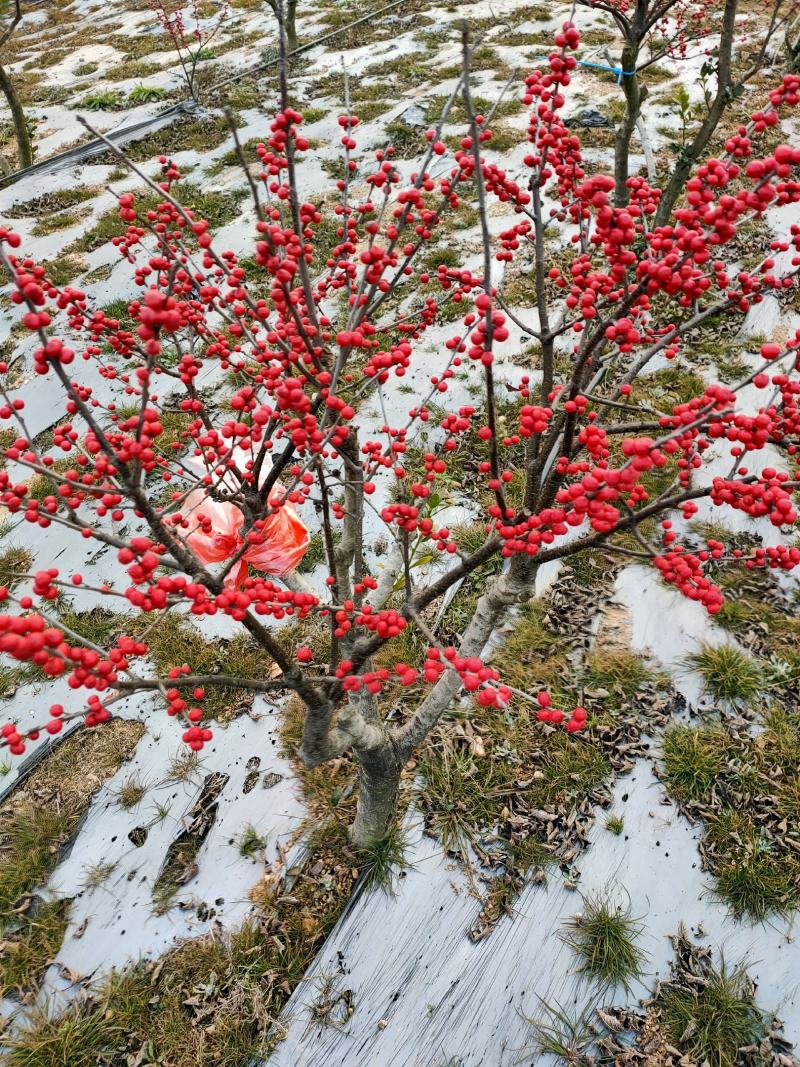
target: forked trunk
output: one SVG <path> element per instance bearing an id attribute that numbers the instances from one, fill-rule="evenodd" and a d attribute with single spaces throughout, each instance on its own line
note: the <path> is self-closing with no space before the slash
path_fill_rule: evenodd
<path id="1" fill-rule="evenodd" d="M 352 842 L 361 847 L 373 845 L 385 837 L 395 815 L 401 768 L 416 747 L 427 735 L 457 696 L 462 681 L 454 671 L 445 671 L 410 720 L 389 736 L 384 744 L 356 752 L 359 758 L 359 795 L 356 816 L 350 832 Z M 498 623 L 511 606 L 527 599 L 532 591 L 535 571 L 524 559 L 511 566 L 509 573 L 497 577 L 481 598 L 460 645 L 461 655 L 480 655 Z"/>

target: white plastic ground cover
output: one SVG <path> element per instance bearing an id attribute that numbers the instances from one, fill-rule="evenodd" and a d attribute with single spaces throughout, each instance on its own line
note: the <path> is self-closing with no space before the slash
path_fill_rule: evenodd
<path id="1" fill-rule="evenodd" d="M 377 894 L 355 900 L 289 1006 L 290 1038 L 274 1063 L 445 1064 L 449 1055 L 461 1055 L 464 1064 L 514 1063 L 531 1036 L 516 1009 L 536 1014 L 535 992 L 558 999 L 572 995 L 566 951 L 552 934 L 563 915 L 579 906 L 578 898 L 551 881 L 548 891 L 529 889 L 520 900 L 518 922 L 504 922 L 484 944 L 473 947 L 463 935 L 478 907 L 461 872 L 438 854 L 436 844 L 417 833 L 413 850 L 416 867 L 402 882 L 396 901 Z M 268 839 L 267 861 L 304 815 L 288 765 L 276 754 L 273 717 L 254 722 L 244 716 L 217 733 L 204 754 L 199 776 L 188 783 L 164 783 L 167 763 L 180 747 L 178 726 L 144 700 L 139 707 L 147 728 L 133 759 L 97 794 L 68 854 L 41 892 L 75 895 L 69 928 L 57 962 L 78 974 L 99 976 L 110 967 L 157 954 L 182 937 L 238 925 L 249 911 L 248 894 L 263 866 L 239 855 L 238 836 L 248 823 Z M 680 691 L 692 704 L 700 701 L 699 680 L 680 665 L 699 640 L 727 640 L 698 606 L 660 585 L 653 572 L 631 567 L 620 576 L 617 596 L 633 610 L 633 647 L 651 650 L 675 673 Z M 619 785 L 630 790 L 625 815 L 629 842 L 598 831 L 602 847 L 591 849 L 584 861 L 584 885 L 604 885 L 609 877 L 642 883 L 657 900 L 660 856 L 649 839 L 655 824 L 630 813 L 658 797 L 646 764 Z M 203 776 L 219 769 L 229 774 L 214 824 L 198 856 L 198 874 L 175 897 L 186 905 L 158 916 L 152 912 L 152 888 L 168 848 L 200 791 Z M 35 567 L 55 563 L 67 574 L 80 569 L 88 578 L 124 582 L 114 551 L 100 550 L 54 528 L 44 531 L 16 520 L 0 545 L 23 543 L 35 553 Z M 357 1013 L 339 1037 L 326 1030 L 317 1048 L 302 1031 L 317 980 L 326 973 L 346 937 Z M 454 323 L 427 331 L 423 357 L 405 379 L 392 378 L 383 389 L 383 404 L 391 424 L 403 423 L 409 384 L 417 392 L 440 364 L 444 341 L 459 329 Z M 104 185 L 113 167 L 89 163 L 48 177 L 27 180 L 0 192 L 0 212 L 18 201 L 79 184 Z M 674 883 L 686 887 L 687 916 L 705 906 L 694 836 L 677 816 L 671 824 Z M 326 101 L 330 114 L 309 127 L 320 144 L 309 151 L 300 172 L 303 196 L 316 196 L 332 186 L 319 163 L 337 156 L 336 105 Z M 99 305 L 138 295 L 130 269 L 110 246 L 87 254 L 86 270 L 114 264 L 110 278 L 86 286 Z M 63 395 L 51 379 L 30 376 L 22 388 L 33 435 L 63 420 Z M 53 260 L 115 202 L 112 194 L 103 192 L 92 205 L 92 216 L 79 227 L 32 239 L 30 218 L 15 221 L 33 255 Z M 348 72 L 355 75 L 382 58 L 388 63 L 415 51 L 415 21 L 403 19 L 394 38 L 347 53 Z M 430 82 L 411 91 L 387 114 L 359 128 L 360 148 L 385 144 L 385 123 L 409 107 L 445 91 L 432 64 Z M 229 141 L 208 152 L 182 151 L 174 158 L 192 169 L 190 180 L 220 190 L 243 182 L 236 167 L 210 178 L 205 172 L 232 147 Z M 3 713 L 32 726 L 41 719 L 41 704 L 69 696 L 60 681 L 42 691 L 24 686 Z M 334 44 L 310 55 L 297 85 L 315 105 L 315 81 L 342 67 Z M 240 217 L 221 232 L 219 246 L 241 251 L 253 247 L 252 207 L 243 198 Z M 73 111 L 47 108 L 52 134 L 41 150 L 52 150 L 77 136 Z M 523 371 L 514 361 L 527 341 L 513 325 L 510 338 L 498 351 L 498 370 L 515 382 Z M 586 70 L 577 71 L 574 86 L 595 100 L 619 98 L 620 89 Z M 247 759 L 259 755 L 261 777 L 274 772 L 285 777 L 271 789 L 242 793 Z M 750 334 L 772 332 L 780 320 L 777 302 L 767 299 L 747 317 Z M 114 798 L 121 784 L 135 774 L 151 787 L 136 809 L 124 811 Z M 448 408 L 474 401 L 474 371 L 465 371 L 447 396 Z M 671 901 L 659 901 L 652 911 L 655 941 L 676 928 Z M 243 110 L 241 141 L 267 133 L 268 115 Z M 148 825 L 158 804 L 169 804 L 169 817 L 150 826 L 145 844 L 137 849 L 126 836 L 137 826 Z M 472 4 L 469 17 L 501 16 L 515 7 L 513 0 Z M 101 886 L 85 889 L 87 868 L 112 861 L 117 866 Z M 469 266 L 480 266 L 478 229 L 461 231 Z M 502 87 L 487 71 L 475 73 L 476 92 L 494 99 Z M 76 52 L 73 63 L 117 61 L 100 47 Z M 415 975 L 436 973 L 429 1007 L 423 988 L 407 993 Z M 469 520 L 469 509 L 457 505 L 439 516 L 444 523 Z M 64 974 L 53 968 L 42 996 L 46 998 L 64 986 Z M 385 532 L 370 509 L 365 524 L 370 545 Z M 606 25 L 595 13 L 580 9 L 576 15 L 584 29 Z M 517 170 L 526 149 L 524 143 L 503 157 L 509 171 Z M 112 397 L 108 382 L 93 373 L 91 383 L 102 402 Z M 458 46 L 449 41 L 438 58 L 440 68 L 457 60 Z M 5 339 L 16 316 L 0 305 L 0 338 Z M 381 409 L 377 396 L 358 415 L 366 426 Z M 146 79 L 151 84 L 175 84 L 173 69 Z M 439 12 L 457 40 L 458 12 Z M 744 924 L 734 948 L 747 948 L 754 933 Z M 76 596 L 76 608 L 91 608 L 99 599 L 84 593 Z M 558 574 L 556 564 L 542 571 L 540 592 Z M 102 126 L 130 121 L 118 114 L 95 117 Z M 763 958 L 781 959 L 779 942 L 769 941 Z M 226 633 L 224 619 L 206 629 L 211 640 Z M 390 479 L 381 471 L 374 502 L 383 497 Z M 489 217 L 493 231 L 508 224 L 500 212 Z M 557 14 L 550 23 L 525 24 L 532 34 L 561 20 Z M 662 124 L 674 121 L 665 108 L 652 106 Z M 137 178 L 113 182 L 117 192 L 135 186 Z M 359 1042 L 374 1058 L 352 1059 Z M 400 160 L 397 165 L 407 176 L 416 161 Z M 608 150 L 589 150 L 592 159 L 608 160 Z M 385 1031 L 373 1032 L 384 1012 L 389 1022 Z M 785 217 L 770 218 L 777 230 L 785 230 Z M 84 4 L 89 18 L 98 19 L 94 4 Z M 407 1028 L 409 1052 L 398 1053 Z M 262 5 L 258 25 L 272 18 Z M 427 945 L 423 963 L 414 962 L 422 945 Z M 574 99 L 569 110 L 581 110 L 586 102 Z M 631 876 L 613 873 L 630 863 Z M 473 990 L 462 1005 L 458 991 Z M 719 938 L 729 930 L 719 917 Z M 421 1043 L 426 1030 L 436 1039 Z"/>
<path id="2" fill-rule="evenodd" d="M 170 769 L 175 756 L 187 754 L 162 708 L 144 712 L 145 733 L 133 756 L 97 793 L 68 856 L 55 869 L 48 882 L 47 893 L 73 898 L 69 926 L 57 960 L 80 974 L 89 975 L 143 956 L 156 956 L 180 938 L 239 924 L 253 907 L 247 893 L 263 874 L 264 862 L 272 862 L 305 817 L 288 762 L 279 754 L 275 708 L 258 698 L 250 715 L 243 715 L 226 726 L 214 725 L 214 740 L 203 749 L 197 768 L 186 781 L 176 781 Z M 219 797 L 216 816 L 197 856 L 198 873 L 172 897 L 173 906 L 161 916 L 153 911 L 153 887 L 170 845 L 185 826 L 185 815 L 197 799 L 207 775 L 220 771 L 230 776 Z M 131 809 L 121 807 L 118 797 L 120 787 L 131 780 L 146 786 L 144 797 Z M 267 843 L 250 859 L 239 850 L 243 829 L 249 826 Z M 88 871 L 99 863 L 116 865 L 106 880 L 96 888 L 84 889 Z M 139 848 L 128 839 L 135 828 L 147 829 L 146 841 Z M 256 783 L 247 793 L 242 789 L 251 770 L 259 772 Z M 166 818 L 157 808 L 167 807 Z"/>
<path id="3" fill-rule="evenodd" d="M 637 565 L 625 568 L 618 574 L 615 585 L 615 597 L 630 613 L 632 634 L 631 650 L 645 653 L 668 671 L 677 690 L 690 706 L 703 706 L 702 678 L 686 666 L 687 657 L 705 643 L 711 645 L 736 644 L 731 636 L 715 624 L 702 605 L 687 598 L 676 589 L 663 583 L 653 569 Z"/>
<path id="4" fill-rule="evenodd" d="M 178 774 L 174 760 L 188 754 L 174 722 L 147 697 L 129 701 L 120 714 L 143 722 L 146 730 L 133 755 L 96 793 L 77 833 L 45 885 L 35 891 L 45 899 L 70 899 L 69 922 L 64 940 L 40 991 L 40 1002 L 54 1010 L 73 994 L 80 980 L 95 978 L 140 959 L 153 959 L 182 939 L 238 927 L 255 908 L 248 895 L 263 875 L 266 866 L 288 852 L 305 814 L 290 764 L 279 753 L 276 708 L 257 697 L 250 712 L 214 729 L 214 737 L 185 781 Z M 160 913 L 154 903 L 154 887 L 172 842 L 187 828 L 187 815 L 200 795 L 205 779 L 217 771 L 230 776 L 219 797 L 214 821 L 196 856 L 197 872 L 172 896 L 169 908 Z M 145 788 L 144 796 L 131 808 L 120 805 L 120 788 L 132 782 Z M 248 827 L 264 842 L 249 856 L 241 854 L 242 835 Z M 9 998 L 0 1008 L 5 1015 L 14 1015 L 20 1006 Z"/>
<path id="5" fill-rule="evenodd" d="M 558 872 L 549 878 L 547 887 L 528 886 L 516 903 L 514 919 L 503 919 L 490 937 L 476 945 L 465 936 L 478 911 L 471 881 L 417 825 L 410 834 L 410 869 L 397 883 L 395 897 L 379 891 L 358 897 L 351 905 L 288 1004 L 282 1020 L 288 1035 L 268 1062 L 269 1067 L 358 1067 L 385 1063 L 397 1067 L 508 1067 L 524 1062 L 548 1062 L 535 1054 L 533 1029 L 524 1017 L 548 1020 L 541 1003 L 564 1007 L 576 1014 L 603 1000 L 574 975 L 574 957 L 557 936 L 564 920 L 581 908 L 580 895 L 610 894 L 629 906 L 645 927 L 642 945 L 649 957 L 644 980 L 616 1001 L 634 1006 L 668 970 L 671 953 L 668 939 L 682 921 L 691 931 L 706 930 L 701 939 L 731 964 L 745 958 L 758 985 L 759 1004 L 779 1012 L 790 1040 L 800 1039 L 800 950 L 793 940 L 791 920 L 772 920 L 767 926 L 734 920 L 727 906 L 714 899 L 696 847 L 702 828 L 693 827 L 662 799 L 662 792 L 648 762 L 639 762 L 632 774 L 616 781 L 612 811 L 624 819 L 624 833 L 618 837 L 606 831 L 602 812 L 589 836 L 589 850 L 576 862 L 581 874 L 577 893 L 566 888 Z M 615 598 L 631 611 L 631 648 L 648 653 L 671 673 L 681 694 L 692 704 L 702 704 L 699 678 L 685 668 L 685 656 L 702 642 L 719 643 L 729 640 L 701 607 L 660 583 L 652 570 L 634 565 L 619 573 Z M 320 1025 L 313 1009 L 322 988 L 329 1003 L 331 980 L 335 994 L 351 990 L 355 1012 L 342 1026 Z"/>
<path id="6" fill-rule="evenodd" d="M 452 1067 L 514 1067 L 521 1063 L 555 1062 L 535 1052 L 535 1032 L 526 1017 L 548 1022 L 543 1004 L 567 1009 L 574 1017 L 605 1000 L 575 975 L 575 957 L 558 936 L 564 921 L 581 909 L 581 895 L 610 894 L 643 922 L 642 946 L 649 957 L 643 981 L 613 999 L 632 1007 L 652 990 L 656 977 L 666 977 L 672 950 L 668 939 L 683 923 L 730 965 L 745 959 L 758 987 L 759 1005 L 780 1015 L 789 1041 L 800 1041 L 800 947 L 794 940 L 792 919 L 774 919 L 763 925 L 735 919 L 726 904 L 714 898 L 697 846 L 703 827 L 690 825 L 666 799 L 649 761 L 639 761 L 631 774 L 616 781 L 611 811 L 625 821 L 620 837 L 603 828 L 608 812 L 599 811 L 586 852 L 575 863 L 580 872 L 577 892 L 566 887 L 558 871 L 549 876 L 546 887 L 528 885 L 517 900 L 513 918 L 503 918 L 488 938 L 474 945 L 466 936 L 480 909 L 473 890 L 485 888 L 444 855 L 437 842 L 423 834 L 418 815 L 409 834 L 409 869 L 396 883 L 394 896 L 379 890 L 360 895 L 351 904 L 288 1003 L 280 1022 L 288 1035 L 266 1062 L 270 1067 Z M 691 707 L 704 707 L 701 679 L 686 667 L 686 658 L 702 642 L 717 644 L 732 641 L 701 606 L 661 583 L 653 570 L 635 564 L 619 572 L 614 598 L 630 615 L 630 645 L 670 673 L 678 691 Z M 321 1025 L 315 1007 L 324 990 L 326 1004 L 349 989 L 354 1015 Z"/>
<path id="7" fill-rule="evenodd" d="M 75 48 L 68 56 L 51 66 L 40 63 L 41 79 L 53 88 L 68 89 L 75 87 L 75 93 L 62 104 L 47 103 L 26 108 L 27 117 L 37 124 L 34 135 L 39 159 L 59 152 L 83 136 L 86 132 L 77 120 L 84 99 L 99 88 L 112 89 L 121 97 L 120 106 L 110 111 L 91 112 L 90 121 L 95 128 L 104 132 L 131 125 L 150 116 L 157 127 L 157 116 L 165 107 L 160 101 L 125 107 L 125 97 L 137 84 L 160 88 L 180 97 L 188 94 L 175 51 L 149 53 L 143 60 L 148 65 L 158 63 L 162 67 L 141 78 L 111 80 L 108 76 L 115 66 L 125 60 L 125 51 L 108 44 L 104 35 L 116 36 L 119 40 L 163 32 L 153 11 L 123 11 L 120 4 L 78 4 L 94 29 L 95 40 Z M 264 43 L 274 41 L 276 23 L 270 11 L 258 9 L 236 10 L 225 21 L 223 31 L 214 39 L 218 46 L 223 44 L 229 34 L 237 32 L 251 34 L 258 30 Z M 209 65 L 227 70 L 227 64 L 237 57 L 231 52 L 203 61 L 204 67 Z M 30 59 L 24 58 L 6 65 L 11 76 L 24 70 Z M 90 63 L 97 66 L 88 83 L 86 74 L 77 73 L 81 67 Z M 191 35 L 194 25 L 188 10 L 183 14 L 186 28 Z M 305 33 L 316 21 L 301 18 L 299 24 Z M 22 23 L 16 36 L 19 40 L 30 26 Z M 7 115 L 7 105 L 4 99 L 0 105 L 0 116 Z M 48 29 L 46 16 L 41 20 L 43 35 Z M 52 42 L 43 42 L 44 54 L 53 47 Z"/>
<path id="8" fill-rule="evenodd" d="M 612 811 L 624 819 L 624 833 L 615 837 L 599 818 L 589 834 L 589 850 L 575 862 L 581 873 L 577 890 L 569 890 L 556 870 L 543 886 L 529 884 L 515 903 L 514 916 L 502 918 L 490 936 L 475 945 L 466 936 L 480 909 L 465 874 L 418 825 L 410 831 L 411 869 L 399 880 L 394 897 L 378 889 L 355 899 L 288 1003 L 281 1020 L 288 1034 L 265 1063 L 272 1067 L 513 1067 L 520 1064 L 557 1062 L 536 1052 L 534 1030 L 526 1018 L 548 1022 L 544 1005 L 566 1009 L 573 1018 L 585 1009 L 613 1002 L 633 1007 L 652 990 L 656 977 L 666 977 L 671 953 L 670 938 L 682 922 L 729 964 L 744 960 L 758 985 L 758 1004 L 779 1014 L 789 1040 L 800 1037 L 800 943 L 794 940 L 792 921 L 776 920 L 760 926 L 734 920 L 727 906 L 714 900 L 700 865 L 697 843 L 700 833 L 666 803 L 648 762 L 640 762 L 630 776 L 617 780 Z M 646 927 L 639 944 L 648 956 L 644 981 L 605 997 L 576 974 L 575 954 L 559 937 L 564 921 L 582 909 L 581 896 L 607 895 L 629 909 Z M 325 1024 L 313 1010 L 323 991 L 327 1002 L 348 990 L 352 993 L 353 1017 Z"/>

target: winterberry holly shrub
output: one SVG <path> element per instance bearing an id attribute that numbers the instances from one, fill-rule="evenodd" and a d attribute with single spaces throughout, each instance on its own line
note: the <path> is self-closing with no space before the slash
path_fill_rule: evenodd
<path id="1" fill-rule="evenodd" d="M 580 33 L 566 22 L 546 63 L 525 78 L 527 154 L 514 175 L 489 158 L 493 116 L 476 113 L 464 74 L 408 177 L 390 148 L 360 153 L 356 114 L 340 117 L 343 168 L 330 198 L 303 200 L 298 180 L 309 144 L 282 77 L 282 108 L 268 126 L 252 181 L 257 217 L 253 254 L 246 258 L 218 247 L 208 222 L 182 204 L 180 168 L 164 156 L 158 184 L 131 167 L 158 195 L 157 207 L 130 192 L 118 197 L 125 233 L 114 240 L 141 291 L 122 320 L 92 306 L 79 286 L 55 284 L 9 228 L 0 229 L 0 251 L 25 328 L 38 338 L 32 370 L 60 382 L 65 410 L 44 450 L 26 429 L 26 402 L 3 384 L 0 418 L 17 433 L 0 474 L 0 501 L 13 517 L 115 550 L 126 580 L 91 584 L 84 575 L 45 566 L 1 591 L 0 652 L 51 677 L 66 675 L 72 698 L 53 707 L 40 728 L 55 735 L 71 717 L 95 727 L 131 692 L 151 692 L 179 723 L 186 745 L 198 751 L 213 736 L 203 706 L 214 686 L 297 697 L 304 708 L 301 756 L 310 767 L 352 752 L 358 761 L 360 796 L 352 837 L 365 844 L 383 836 L 392 817 L 401 767 L 457 697 L 473 700 L 488 714 L 518 700 L 534 703 L 541 721 L 577 734 L 587 713 L 508 685 L 485 655 L 488 639 L 533 592 L 542 565 L 595 549 L 652 562 L 664 580 L 714 615 L 724 598 L 708 571 L 723 565 L 791 570 L 800 554 L 780 533 L 795 524 L 800 335 L 761 344 L 756 366 L 732 386 L 699 379 L 696 394 L 660 411 L 645 394 L 649 373 L 685 356 L 691 332 L 722 315 L 741 318 L 765 297 L 798 285 L 800 226 L 790 224 L 754 269 L 741 269 L 732 250 L 742 224 L 800 202 L 800 150 L 786 143 L 761 153 L 758 144 L 800 100 L 800 76 L 787 74 L 714 157 L 694 168 L 666 221 L 657 221 L 662 190 L 638 173 L 626 178 L 624 203 L 615 198 L 615 177 L 584 159 L 579 134 L 564 121 Z M 148 636 L 164 613 L 228 617 L 270 658 L 274 668 L 256 677 L 199 673 L 189 661 L 154 670 Z M 699 550 L 684 536 L 700 500 L 768 521 L 775 537 L 747 552 L 713 539 Z M 105 643 L 84 638 L 58 617 L 57 600 L 64 589 L 124 604 L 135 622 Z M 431 248 L 465 207 L 476 214 L 481 252 L 431 266 Z M 439 608 L 466 577 L 480 584 L 477 605 L 454 645 L 436 637 Z M 502 274 L 524 267 L 530 282 L 529 310 L 506 304 Z M 321 533 L 325 559 L 306 583 L 293 570 L 308 545 L 308 526 Z M 449 111 L 460 95 L 469 129 L 452 155 L 443 140 Z M 466 510 L 485 532 L 479 543 L 460 548 L 453 519 Z M 9 723 L 2 727 L 3 746 L 18 755 L 39 732 Z M 522 334 L 532 348 L 532 369 L 509 366 Z M 443 486 L 463 485 L 460 508 L 446 511 Z M 425 452 L 415 444 L 423 428 L 436 446 Z M 480 398 L 463 388 L 469 379 L 480 384 Z"/>
<path id="2" fill-rule="evenodd" d="M 210 18 L 204 18 L 198 0 L 192 0 L 189 6 L 190 28 L 187 28 L 184 15 L 184 6 L 172 0 L 146 0 L 162 30 L 171 38 L 185 83 L 192 99 L 197 100 L 196 73 L 198 63 L 212 54 L 209 45 L 230 16 L 230 0 L 221 0 Z"/>

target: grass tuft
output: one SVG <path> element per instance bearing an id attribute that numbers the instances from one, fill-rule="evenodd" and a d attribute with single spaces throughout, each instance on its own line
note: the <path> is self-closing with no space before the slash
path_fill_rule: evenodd
<path id="1" fill-rule="evenodd" d="M 31 231 L 32 236 L 44 236 L 57 231 L 70 227 L 79 223 L 82 217 L 78 212 L 70 211 L 66 211 L 37 219 Z"/>
<path id="2" fill-rule="evenodd" d="M 188 663 L 196 674 L 227 674 L 245 677 L 269 677 L 273 666 L 272 658 L 246 633 L 238 634 L 229 641 L 208 642 L 202 633 L 184 618 L 173 613 L 166 613 L 147 637 L 151 655 L 157 669 L 164 675 L 170 668 Z M 216 686 L 209 689 L 204 704 L 204 711 L 208 717 L 225 720 L 245 711 L 253 704 L 254 694 L 248 690 Z M 192 688 L 183 688 L 182 694 L 185 700 L 192 701 Z M 138 622 L 149 627 L 151 620 L 146 616 Z"/>
<path id="3" fill-rule="evenodd" d="M 719 897 L 728 902 L 737 915 L 747 914 L 759 922 L 775 912 L 786 912 L 797 900 L 800 883 L 800 868 L 794 855 L 784 855 L 787 851 L 782 839 L 762 830 L 744 813 L 727 811 L 708 827 L 705 844 L 714 857 L 715 890 Z M 783 847 L 776 846 L 776 840 L 780 840 Z"/>
<path id="4" fill-rule="evenodd" d="M 109 89 L 105 89 L 97 92 L 86 97 L 81 101 L 80 106 L 85 109 L 94 111 L 99 110 L 114 110 L 120 108 L 123 102 L 120 96 L 116 91 Z"/>
<path id="5" fill-rule="evenodd" d="M 147 85 L 140 83 L 133 88 L 128 95 L 128 104 L 138 104 L 157 101 L 163 99 L 167 94 L 167 90 L 161 86 L 151 85 Z"/>
<path id="6" fill-rule="evenodd" d="M 691 986 L 669 983 L 661 987 L 659 1002 L 662 1024 L 674 1043 L 693 1063 L 707 1064 L 711 1067 L 734 1067 L 739 1061 L 739 1049 L 760 1045 L 769 1030 L 768 1019 L 753 1001 L 754 987 L 743 966 L 728 970 L 723 960 L 720 970 L 711 974 L 704 984 Z"/>
<path id="7" fill-rule="evenodd" d="M 611 815 L 606 820 L 605 827 L 609 832 L 617 836 L 622 834 L 624 827 L 624 822 L 623 818 L 617 815 Z"/>
<path id="8" fill-rule="evenodd" d="M 33 561 L 33 554 L 27 549 L 20 546 L 11 546 L 0 555 L 0 586 L 12 591 L 22 580 L 24 575 L 30 572 Z"/>
<path id="9" fill-rule="evenodd" d="M 264 850 L 267 843 L 266 839 L 260 835 L 255 828 L 251 824 L 247 824 L 244 828 L 240 836 L 238 846 L 241 857 L 251 858 Z"/>
<path id="10" fill-rule="evenodd" d="M 630 908 L 615 904 L 607 897 L 583 898 L 583 911 L 567 921 L 567 930 L 560 936 L 572 948 L 579 960 L 578 973 L 595 980 L 610 988 L 622 987 L 629 991 L 632 983 L 641 973 L 646 957 L 636 943 L 643 929 L 641 923 L 630 915 Z"/>
<path id="11" fill-rule="evenodd" d="M 800 861 L 789 828 L 800 821 L 800 789 L 796 770 L 800 762 L 800 714 L 796 707 L 789 709 L 775 706 L 762 716 L 755 731 L 742 721 L 696 727 L 673 725 L 663 734 L 661 775 L 670 793 L 690 818 L 704 820 L 705 828 L 700 847 L 704 863 L 714 876 L 716 892 L 738 913 L 759 920 L 791 910 L 800 898 Z"/>
<path id="12" fill-rule="evenodd" d="M 112 862 L 97 862 L 99 863 L 87 865 L 84 869 L 84 876 L 82 882 L 83 888 L 88 889 L 96 888 L 103 884 L 110 876 L 116 867 L 116 864 Z"/>
<path id="13" fill-rule="evenodd" d="M 129 810 L 135 807 L 143 798 L 147 791 L 147 786 L 137 774 L 133 774 L 126 779 L 119 787 L 116 794 L 116 799 L 119 806 L 125 810 Z"/>
<path id="14" fill-rule="evenodd" d="M 664 733 L 662 741 L 662 757 L 664 761 L 667 781 L 673 796 L 682 801 L 699 800 L 707 795 L 713 787 L 724 767 L 728 742 L 727 734 L 723 729 L 711 727 L 699 731 L 682 723 L 671 727 Z"/>
<path id="15" fill-rule="evenodd" d="M 543 1055 L 553 1056 L 569 1065 L 580 1065 L 594 1062 L 587 1056 L 596 1038 L 592 1009 L 588 1008 L 581 1011 L 557 1004 L 547 1005 L 540 998 L 544 1019 L 534 1019 L 524 1016 L 533 1030 L 536 1050 Z"/>
<path id="16" fill-rule="evenodd" d="M 13 992 L 23 997 L 26 991 L 36 986 L 39 976 L 56 954 L 62 943 L 69 916 L 69 901 L 63 900 L 44 902 L 35 897 L 29 907 L 24 921 L 18 930 L 12 930 L 0 958 L 0 995 L 5 996 Z"/>
<path id="17" fill-rule="evenodd" d="M 671 939 L 675 955 L 671 963 L 669 977 L 658 982 L 652 998 L 641 1001 L 643 1012 L 632 1012 L 626 1008 L 596 1008 L 596 1032 L 606 1031 L 596 1042 L 602 1056 L 597 1060 L 571 1060 L 575 1063 L 601 1062 L 605 1063 L 689 1064 L 705 1067 L 765 1067 L 770 1064 L 795 1062 L 781 1033 L 781 1022 L 772 1014 L 761 1009 L 755 1002 L 756 985 L 747 974 L 744 962 L 730 968 L 723 957 L 717 966 L 710 947 L 690 942 L 682 923 L 677 934 Z"/>
<path id="18" fill-rule="evenodd" d="M 365 890 L 380 888 L 387 892 L 391 892 L 397 879 L 408 867 L 408 843 L 405 829 L 400 823 L 394 823 L 385 837 L 373 845 L 359 850 L 360 857 L 362 857 L 361 870 Z"/>
<path id="19" fill-rule="evenodd" d="M 724 644 L 717 646 L 703 643 L 697 652 L 688 657 L 687 664 L 694 671 L 702 676 L 705 689 L 715 699 L 737 705 L 747 704 L 758 695 L 764 683 L 763 673 L 758 663 L 752 658 L 732 644 Z"/>

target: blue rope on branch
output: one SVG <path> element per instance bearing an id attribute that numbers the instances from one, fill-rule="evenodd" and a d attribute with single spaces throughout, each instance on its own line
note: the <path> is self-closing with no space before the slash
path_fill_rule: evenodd
<path id="1" fill-rule="evenodd" d="M 618 66 L 611 66 L 587 61 L 577 60 L 577 63 L 582 66 L 610 71 L 616 75 L 616 80 L 618 85 L 620 84 L 623 76 L 632 76 L 637 73 L 635 68 L 633 71 L 624 71 L 622 67 Z"/>
<path id="2" fill-rule="evenodd" d="M 621 66 L 611 66 L 604 64 L 577 59 L 576 62 L 580 65 L 586 67 L 609 71 L 616 75 L 616 81 L 619 86 L 623 76 L 632 76 L 637 73 L 636 69 L 629 71 L 625 71 Z M 536 62 L 549 62 L 549 56 L 539 56 Z"/>

